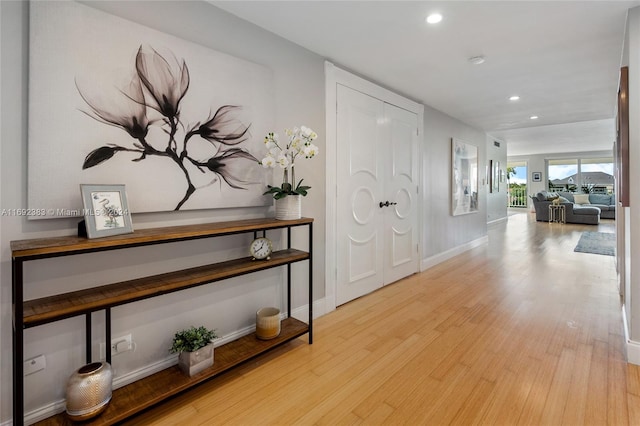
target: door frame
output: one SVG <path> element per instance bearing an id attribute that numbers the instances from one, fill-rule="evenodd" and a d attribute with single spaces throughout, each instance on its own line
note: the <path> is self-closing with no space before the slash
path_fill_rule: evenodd
<path id="1" fill-rule="evenodd" d="M 424 185 L 423 179 L 424 175 L 422 164 L 423 147 L 424 105 L 402 96 L 340 68 L 325 60 L 325 99 L 326 121 L 326 165 L 325 260 L 325 308 L 327 313 L 336 309 L 337 267 L 337 214 L 336 209 L 337 187 L 337 168 L 335 159 L 338 153 L 337 146 L 337 85 L 343 85 L 362 93 L 416 114 L 418 123 L 418 180 L 419 184 L 418 197 L 418 244 L 419 270 L 422 257 L 423 220 L 422 220 Z"/>

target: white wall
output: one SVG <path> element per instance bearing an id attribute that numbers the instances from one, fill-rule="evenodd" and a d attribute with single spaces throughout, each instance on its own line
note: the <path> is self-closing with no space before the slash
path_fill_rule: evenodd
<path id="1" fill-rule="evenodd" d="M 504 182 L 500 182 L 498 192 L 491 192 L 487 182 L 487 208 L 486 219 L 488 223 L 499 221 L 507 217 L 508 197 L 506 177 L 507 163 L 507 144 L 499 139 L 496 139 L 488 135 L 486 139 L 487 161 L 483 164 L 489 165 L 489 160 L 498 161 L 500 164 L 500 169 L 505 172 Z M 500 146 L 495 146 L 496 141 Z M 491 170 L 488 170 L 488 174 L 491 174 Z"/>
<path id="2" fill-rule="evenodd" d="M 87 2 L 88 5 L 229 54 L 270 67 L 274 73 L 276 95 L 273 101 L 276 117 L 273 130 L 282 132 L 285 127 L 304 124 L 318 131 L 325 129 L 323 58 L 216 8 L 205 2 L 135 2 Z M 272 270 L 112 309 L 114 338 L 130 331 L 137 344 L 136 352 L 115 356 L 113 363 L 117 376 L 122 376 L 166 359 L 169 355 L 167 351 L 174 330 L 185 326 L 202 324 L 216 328 L 222 337 L 252 325 L 257 307 L 282 304 L 282 272 Z M 35 262 L 26 272 L 26 298 L 32 298 L 61 291 L 91 286 L 245 255 L 250 236 L 236 236 L 130 250 Z M 1 208 L 26 207 L 27 171 L 28 3 L 1 1 L 2 79 Z M 25 359 L 44 353 L 47 358 L 47 369 L 26 378 L 27 412 L 63 398 L 66 379 L 73 370 L 83 364 L 83 317 L 26 330 Z M 57 219 L 33 222 L 20 217 L 3 216 L 0 221 L 1 289 L 1 382 L 0 422 L 11 418 L 11 273 L 9 240 L 73 234 L 77 220 Z M 303 178 L 313 187 L 303 203 L 303 214 L 314 218 L 314 262 L 315 300 L 324 297 L 324 208 L 325 196 L 323 147 L 324 135 L 319 136 L 320 157 L 306 163 Z M 133 215 L 134 227 L 141 228 L 265 216 L 271 214 L 266 208 L 247 208 Z M 294 273 L 303 284 L 294 296 L 294 307 L 304 306 L 306 298 L 306 261 L 296 266 Z M 103 335 L 102 314 L 94 314 L 95 354 L 98 340 Z M 294 239 L 304 249 L 306 229 L 300 229 Z"/>
<path id="3" fill-rule="evenodd" d="M 424 113 L 423 169 L 424 189 L 423 220 L 424 232 L 422 241 L 423 249 L 423 265 L 430 265 L 429 259 L 486 236 L 487 202 L 485 194 L 487 186 L 482 184 L 484 166 L 487 162 L 485 133 L 430 107 L 425 106 Z M 480 177 L 479 198 L 479 212 L 457 216 L 451 216 L 451 138 L 456 138 L 478 147 Z"/>
<path id="4" fill-rule="evenodd" d="M 636 166 L 640 164 L 640 121 L 634 118 L 640 115 L 640 6 L 629 11 L 625 41 L 625 55 L 628 59 L 629 73 L 629 189 L 630 198 L 629 202 L 630 206 L 624 209 L 625 223 L 625 275 L 624 280 L 626 284 L 625 307 L 628 328 L 627 333 L 630 340 L 627 346 L 627 350 L 629 361 L 640 365 L 640 167 Z"/>

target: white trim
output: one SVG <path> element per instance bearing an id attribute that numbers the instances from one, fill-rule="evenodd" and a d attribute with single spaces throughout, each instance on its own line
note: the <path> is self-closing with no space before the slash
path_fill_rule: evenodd
<path id="1" fill-rule="evenodd" d="M 332 63 L 325 61 L 325 112 L 326 126 L 325 133 L 326 185 L 325 238 L 325 288 L 326 308 L 329 313 L 336 309 L 337 262 L 335 255 L 337 244 L 336 236 L 337 218 L 336 208 L 337 188 L 337 168 L 334 160 L 337 156 L 337 92 L 336 88 L 338 80 L 337 70 Z"/>
<path id="2" fill-rule="evenodd" d="M 628 325 L 625 308 L 626 307 L 622 306 L 622 312 L 623 326 L 625 337 L 625 344 L 627 362 L 636 365 L 640 365 L 640 342 L 634 341 L 629 338 Z"/>
<path id="3" fill-rule="evenodd" d="M 313 318 L 315 319 L 320 317 L 324 315 L 328 312 L 327 307 L 326 298 L 321 299 L 313 301 Z M 292 310 L 291 316 L 301 321 L 306 322 L 308 321 L 308 304 L 303 306 L 299 307 Z"/>
<path id="4" fill-rule="evenodd" d="M 508 220 L 508 216 L 504 216 L 506 217 L 503 217 L 490 221 L 487 222 L 487 225 L 494 225 L 503 222 L 507 222 Z"/>
<path id="5" fill-rule="evenodd" d="M 488 236 L 485 236 L 448 250 L 428 258 L 422 260 L 421 267 L 421 271 L 428 269 L 436 265 L 474 248 L 488 243 Z"/>
<path id="6" fill-rule="evenodd" d="M 48 404 L 44 406 L 31 411 L 25 414 L 24 421 L 25 424 L 32 424 L 65 411 L 65 400 L 63 399 Z M 4 424 L 11 424 L 11 421 Z"/>
<path id="7" fill-rule="evenodd" d="M 337 85 L 340 84 L 416 114 L 419 138 L 418 143 L 418 154 L 421 159 L 423 154 L 422 141 L 424 137 L 424 106 L 420 104 L 349 72 L 339 68 L 330 62 L 325 60 L 325 81 L 326 139 L 325 155 L 326 161 L 326 198 L 325 247 L 325 312 L 330 312 L 336 309 L 337 265 L 336 255 L 337 251 L 337 216 L 336 209 L 337 189 L 337 170 L 336 166 L 337 148 L 336 132 L 337 128 Z M 421 241 L 424 232 L 422 221 L 418 220 L 418 253 L 420 257 L 422 253 Z M 423 192 L 419 190 L 418 209 L 418 217 L 421 217 Z M 419 165 L 419 180 L 423 175 L 422 167 Z"/>

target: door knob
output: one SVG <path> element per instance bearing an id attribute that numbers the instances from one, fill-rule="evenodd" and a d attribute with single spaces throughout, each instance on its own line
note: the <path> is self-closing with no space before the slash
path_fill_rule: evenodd
<path id="1" fill-rule="evenodd" d="M 379 204 L 380 208 L 387 207 L 390 205 L 390 202 L 388 201 L 384 202 L 379 202 Z"/>

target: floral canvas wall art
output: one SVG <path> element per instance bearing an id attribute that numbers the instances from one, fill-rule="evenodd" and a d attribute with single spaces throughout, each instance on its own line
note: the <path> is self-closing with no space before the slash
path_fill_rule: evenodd
<path id="1" fill-rule="evenodd" d="M 74 2 L 32 2 L 30 18 L 29 188 L 28 193 L 29 206 L 54 212 L 75 209 L 82 205 L 78 184 L 126 184 L 131 212 L 144 212 L 269 205 L 270 199 L 262 195 L 267 182 L 266 172 L 255 165 L 263 149 L 262 139 L 272 122 L 273 79 L 270 70 L 263 66 L 224 54 Z"/>

